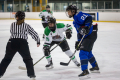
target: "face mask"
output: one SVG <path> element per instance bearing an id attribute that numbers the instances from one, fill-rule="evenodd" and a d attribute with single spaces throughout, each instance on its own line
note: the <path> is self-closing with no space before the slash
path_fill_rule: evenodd
<path id="1" fill-rule="evenodd" d="M 50 8 L 46 8 L 47 12 L 50 12 Z"/>
<path id="2" fill-rule="evenodd" d="M 47 12 L 50 12 L 50 10 L 47 10 Z"/>
<path id="3" fill-rule="evenodd" d="M 52 27 L 49 27 L 49 28 L 53 33 L 56 29 L 56 26 Z"/>

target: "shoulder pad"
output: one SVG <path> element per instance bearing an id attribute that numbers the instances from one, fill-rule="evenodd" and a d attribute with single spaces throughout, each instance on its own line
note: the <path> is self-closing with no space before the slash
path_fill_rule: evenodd
<path id="1" fill-rule="evenodd" d="M 62 23 L 57 23 L 56 26 L 57 24 L 57 28 L 64 28 L 66 26 Z"/>
<path id="2" fill-rule="evenodd" d="M 48 12 L 45 10 L 41 11 L 44 12 Z"/>
<path id="3" fill-rule="evenodd" d="M 47 26 L 44 31 L 44 34 L 48 36 L 51 31 Z"/>

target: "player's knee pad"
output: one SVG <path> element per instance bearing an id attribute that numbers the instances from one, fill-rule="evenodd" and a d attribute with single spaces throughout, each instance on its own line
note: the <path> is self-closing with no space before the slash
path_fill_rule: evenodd
<path id="1" fill-rule="evenodd" d="M 70 50 L 69 46 L 66 40 L 60 44 L 60 46 L 63 52 L 68 51 L 66 50 Z"/>
<path id="2" fill-rule="evenodd" d="M 50 53 L 49 52 L 45 50 L 44 53 L 45 56 L 49 56 Z"/>
<path id="3" fill-rule="evenodd" d="M 43 49 L 44 54 L 45 56 L 49 56 L 50 55 L 50 51 L 45 49 Z"/>
<path id="4" fill-rule="evenodd" d="M 49 46 L 45 46 L 44 45 L 43 50 L 45 56 L 49 56 L 50 54 L 50 47 Z"/>

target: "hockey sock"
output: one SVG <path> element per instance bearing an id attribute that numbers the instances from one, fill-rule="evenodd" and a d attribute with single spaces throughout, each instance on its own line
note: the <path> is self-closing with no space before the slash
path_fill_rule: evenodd
<path id="1" fill-rule="evenodd" d="M 76 56 L 73 56 L 73 52 L 72 54 L 71 50 L 67 50 L 66 52 L 65 50 L 66 55 L 67 55 L 71 58 L 73 62 L 76 62 L 78 60 L 74 57 Z"/>
<path id="2" fill-rule="evenodd" d="M 51 55 L 47 56 L 46 55 L 46 60 L 47 58 L 48 63 L 52 60 Z"/>

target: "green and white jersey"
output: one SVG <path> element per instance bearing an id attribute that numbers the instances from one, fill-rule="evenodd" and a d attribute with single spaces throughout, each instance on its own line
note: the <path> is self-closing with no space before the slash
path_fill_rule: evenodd
<path id="1" fill-rule="evenodd" d="M 48 10 L 42 10 L 44 11 L 40 12 L 39 17 L 43 18 L 42 17 L 44 16 L 45 17 L 45 21 L 42 21 L 42 23 L 47 23 L 49 17 L 53 17 L 52 14 L 53 16 L 53 12 L 52 11 L 48 12 L 46 11 Z"/>
<path id="2" fill-rule="evenodd" d="M 45 41 L 44 46 L 47 46 L 45 45 L 49 46 L 50 46 L 50 45 L 52 41 L 63 41 L 61 40 L 65 39 L 65 35 L 62 33 L 65 32 L 67 29 L 71 29 L 72 32 L 72 28 L 71 25 L 67 24 L 66 25 L 62 23 L 57 23 L 56 25 L 56 29 L 53 33 L 49 28 L 50 27 L 46 27 L 44 31 L 45 37 Z"/>

